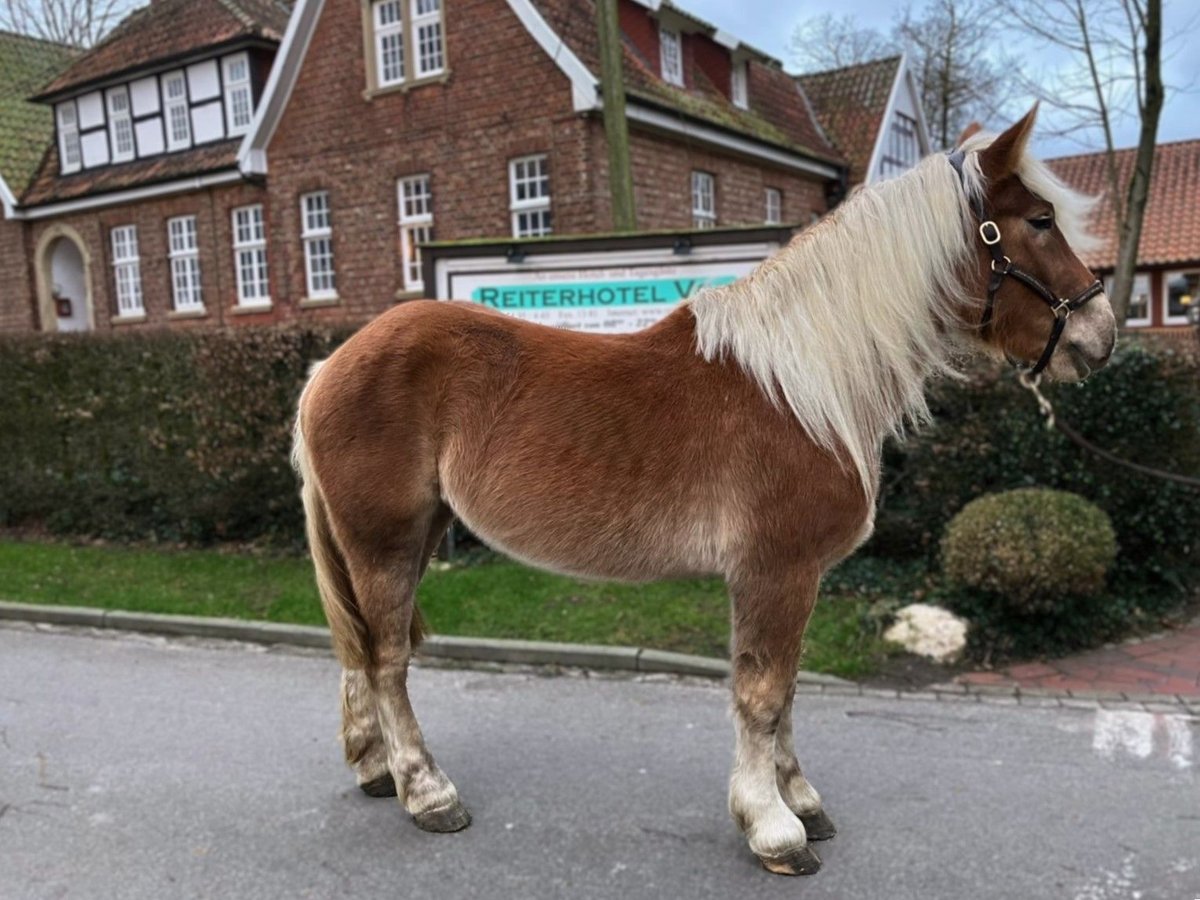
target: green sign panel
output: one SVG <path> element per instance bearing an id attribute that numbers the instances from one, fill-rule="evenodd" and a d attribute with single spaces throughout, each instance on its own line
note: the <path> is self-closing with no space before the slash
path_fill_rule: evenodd
<path id="1" fill-rule="evenodd" d="M 473 301 L 501 310 L 534 310 L 547 309 L 629 307 L 654 304 L 675 304 L 694 295 L 705 288 L 724 286 L 735 282 L 736 276 L 728 275 L 617 281 L 548 283 L 544 284 L 501 286 L 482 286 L 473 290 L 471 296 Z"/>

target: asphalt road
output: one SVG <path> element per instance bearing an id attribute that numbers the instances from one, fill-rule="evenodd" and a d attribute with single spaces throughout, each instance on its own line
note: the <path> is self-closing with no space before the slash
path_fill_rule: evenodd
<path id="1" fill-rule="evenodd" d="M 1200 787 L 1192 760 L 1200 723 L 1181 715 L 822 696 L 801 696 L 796 711 L 798 748 L 842 833 L 818 847 L 825 867 L 813 877 L 792 880 L 766 874 L 748 852 L 725 811 L 725 785 L 732 744 L 725 691 L 717 685 L 424 669 L 413 675 L 413 700 L 433 750 L 475 815 L 472 827 L 457 835 L 422 834 L 393 800 L 372 800 L 358 793 L 335 744 L 337 669 L 329 658 L 229 644 L 198 644 L 131 636 L 39 631 L 20 626 L 0 628 L 0 898 L 348 897 L 363 898 L 710 898 L 1011 898 L 1189 900 L 1200 897 Z"/>

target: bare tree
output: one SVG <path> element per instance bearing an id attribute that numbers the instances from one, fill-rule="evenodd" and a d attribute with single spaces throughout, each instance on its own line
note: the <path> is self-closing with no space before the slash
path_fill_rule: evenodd
<path id="1" fill-rule="evenodd" d="M 0 29 L 16 32 L 75 47 L 89 47 L 97 43 L 120 18 L 135 4 L 135 0 L 0 0 Z"/>
<path id="2" fill-rule="evenodd" d="M 929 0 L 919 14 L 908 8 L 897 19 L 894 29 L 897 38 L 907 51 L 922 94 L 922 101 L 934 143 L 943 148 L 948 148 L 971 120 L 986 122 L 999 119 L 1020 85 L 1015 73 L 1020 66 L 1004 55 L 1002 42 L 997 39 L 995 9 L 993 4 L 984 0 Z"/>
<path id="3" fill-rule="evenodd" d="M 1062 134 L 1083 132 L 1103 136 L 1109 197 L 1113 208 L 1118 244 L 1118 255 L 1109 298 L 1119 322 L 1124 322 L 1127 314 L 1155 152 L 1158 125 L 1165 92 L 1162 77 L 1162 0 L 1002 0 L 1002 5 L 1023 31 L 1044 45 L 1068 54 L 1069 64 L 1027 83 L 1028 90 L 1058 111 Z M 1131 170 L 1119 167 L 1113 137 L 1114 125 L 1119 119 L 1136 113 L 1140 124 L 1139 137 Z"/>
<path id="4" fill-rule="evenodd" d="M 873 28 L 859 27 L 856 17 L 849 15 L 838 16 L 827 13 L 804 20 L 796 28 L 791 38 L 790 49 L 792 60 L 803 71 L 816 71 L 840 68 L 865 62 L 898 53 L 899 49 L 895 41 Z"/>
<path id="5" fill-rule="evenodd" d="M 997 34 L 994 12 L 986 0 L 928 0 L 918 13 L 910 7 L 898 14 L 889 37 L 875 29 L 859 27 L 854 17 L 827 14 L 807 19 L 796 28 L 791 44 L 793 62 L 806 70 L 834 68 L 867 61 L 903 51 L 907 53 L 921 93 L 921 100 L 934 143 L 947 148 L 970 120 L 988 121 L 999 117 L 999 111 L 1006 107 L 1020 83 L 1013 73 L 1017 66 L 1004 56 Z"/>

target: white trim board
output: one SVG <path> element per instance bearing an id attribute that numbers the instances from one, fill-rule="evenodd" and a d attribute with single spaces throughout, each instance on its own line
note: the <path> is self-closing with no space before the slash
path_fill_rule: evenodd
<path id="1" fill-rule="evenodd" d="M 842 170 L 833 164 L 809 159 L 787 150 L 776 148 L 747 137 L 725 132 L 702 123 L 685 119 L 680 116 L 638 104 L 631 99 L 627 107 L 627 117 L 630 122 L 636 122 L 724 150 L 748 156 L 790 169 L 831 179 L 838 179 Z"/>
<path id="2" fill-rule="evenodd" d="M 2 208 L 4 218 L 9 219 L 15 219 L 20 217 L 16 209 L 17 203 L 15 196 L 12 193 L 2 175 L 0 175 L 0 208 Z"/>
<path id="3" fill-rule="evenodd" d="M 198 176 L 115 192 L 84 197 L 74 200 L 56 202 L 15 210 L 11 218 L 26 220 L 35 220 L 87 210 L 137 201 L 243 181 L 243 175 L 237 171 L 227 171 L 206 175 Z"/>

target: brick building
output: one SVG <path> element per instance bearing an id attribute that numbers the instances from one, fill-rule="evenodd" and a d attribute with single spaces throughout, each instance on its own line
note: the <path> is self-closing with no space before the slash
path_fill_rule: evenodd
<path id="1" fill-rule="evenodd" d="M 373 315 L 399 300 L 424 294 L 417 248 L 423 241 L 612 231 L 607 147 L 600 99 L 597 27 L 591 0 L 298 0 L 293 7 L 274 0 L 152 0 L 91 52 L 72 62 L 34 98 L 54 110 L 56 132 L 35 173 L 5 213 L 18 224 L 28 278 L 5 301 L 5 327 L 104 329 L 164 324 L 188 326 Z M 850 170 L 846 141 L 825 131 L 797 81 L 776 61 L 662 0 L 618 0 L 637 224 L 642 231 L 811 222 L 845 194 Z M 923 127 L 908 136 L 905 158 L 914 162 L 929 146 Z M 885 131 L 890 108 L 875 119 Z"/>
<path id="2" fill-rule="evenodd" d="M 1200 302 L 1200 138 L 1157 145 L 1152 171 L 1148 202 L 1145 210 L 1137 264 L 1126 324 L 1128 328 L 1143 330 L 1175 329 L 1188 324 L 1188 310 Z M 1082 257 L 1106 282 L 1111 278 L 1117 259 L 1116 219 L 1107 177 L 1107 161 L 1104 152 L 1058 158 L 1047 161 L 1054 171 L 1077 190 L 1101 198 L 1093 217 L 1093 233 L 1106 239 L 1097 250 Z M 1134 162 L 1135 148 L 1117 150 L 1116 159 L 1119 182 L 1127 184 Z"/>

